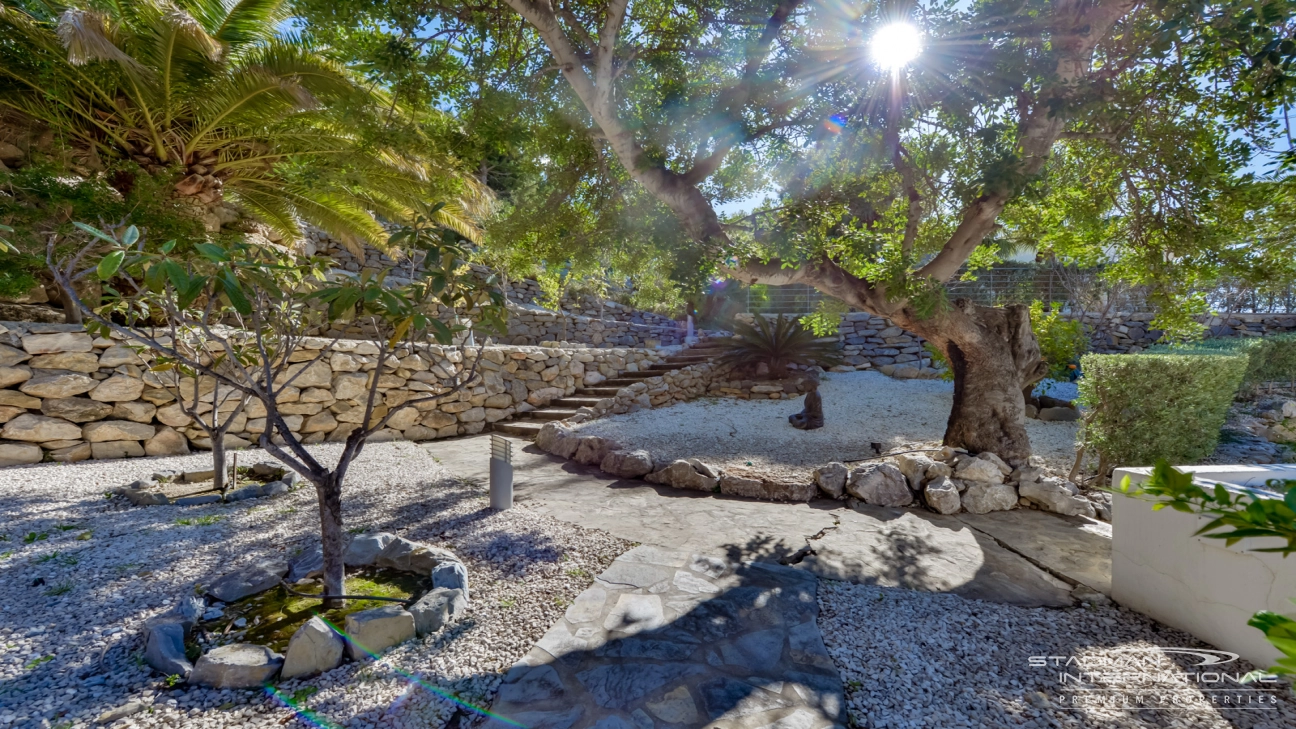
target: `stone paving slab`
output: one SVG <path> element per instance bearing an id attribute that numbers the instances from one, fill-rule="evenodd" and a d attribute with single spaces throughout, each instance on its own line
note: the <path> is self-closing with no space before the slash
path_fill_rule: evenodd
<path id="1" fill-rule="evenodd" d="M 808 545 L 813 551 L 796 566 L 820 577 L 937 592 L 952 592 L 969 598 L 1025 606 L 1071 606 L 1070 586 L 1014 552 L 1015 544 L 1028 545 L 1027 531 L 1010 541 L 973 528 L 957 517 L 936 515 L 919 509 L 892 509 L 860 505 L 853 511 L 840 501 L 818 500 L 807 503 L 774 503 L 690 491 L 613 478 L 591 466 L 583 466 L 539 451 L 527 441 L 514 440 L 515 498 L 561 520 L 603 530 L 621 538 L 738 561 L 757 560 L 776 562 L 789 559 Z M 430 442 L 423 446 L 455 474 L 488 482 L 489 435 Z M 1026 509 L 999 514 L 1004 523 L 1048 515 Z M 1090 565 L 1095 577 L 1110 573 L 1110 557 L 1096 554 Z M 1061 574 L 1070 574 L 1045 559 L 1038 561 Z M 1007 528 L 989 527 L 1007 535 Z M 1038 554 L 1048 553 L 1041 543 Z"/>
<path id="2" fill-rule="evenodd" d="M 710 726 L 716 729 L 823 729 L 843 725 L 844 697 L 840 679 L 817 628 L 816 578 L 805 572 L 773 564 L 732 562 L 705 555 L 644 545 L 623 554 L 575 600 L 566 613 L 504 678 L 491 711 L 499 717 L 486 722 L 489 729 L 514 729 L 514 721 L 532 729 L 645 729 Z"/>
<path id="3" fill-rule="evenodd" d="M 959 520 L 977 530 L 993 537 L 1008 547 L 1063 578 L 1110 596 L 1111 592 L 1111 525 L 1083 517 L 1071 517 L 1030 510 L 1017 510 L 981 515 L 957 514 Z"/>
<path id="4" fill-rule="evenodd" d="M 860 505 L 840 513 L 840 526 L 809 542 L 813 552 L 796 566 L 822 578 L 934 592 L 950 592 L 971 599 L 1033 607 L 1040 606 L 1060 607 L 1073 605 L 1069 585 L 1048 574 L 985 535 L 954 518 L 917 510 Z"/>

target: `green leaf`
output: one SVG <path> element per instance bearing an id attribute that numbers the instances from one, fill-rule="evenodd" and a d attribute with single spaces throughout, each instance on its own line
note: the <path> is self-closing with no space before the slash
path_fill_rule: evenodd
<path id="1" fill-rule="evenodd" d="M 1293 483 L 1288 489 L 1284 497 L 1284 502 L 1291 510 L 1296 511 L 1296 483 Z"/>
<path id="2" fill-rule="evenodd" d="M 174 248 L 176 244 L 176 240 L 172 239 L 164 243 L 161 247 L 161 253 L 167 254 L 171 252 Z"/>
<path id="3" fill-rule="evenodd" d="M 122 237 L 122 243 L 127 247 L 131 247 L 139 240 L 140 234 L 138 228 L 132 225 L 127 228 Z"/>
<path id="4" fill-rule="evenodd" d="M 102 282 L 114 277 L 120 268 L 125 256 L 125 251 L 118 250 L 108 254 L 99 262 L 96 272 L 98 277 Z"/>
<path id="5" fill-rule="evenodd" d="M 233 307 L 241 314 L 246 315 L 251 313 L 251 305 L 238 282 L 231 271 L 226 268 L 217 278 L 223 291 Z"/>
<path id="6" fill-rule="evenodd" d="M 211 261 L 219 263 L 226 263 L 230 261 L 229 254 L 225 249 L 217 245 L 209 243 L 201 243 L 195 245 L 195 249 L 204 257 Z"/>
<path id="7" fill-rule="evenodd" d="M 79 222 L 74 222 L 73 225 L 79 229 L 93 236 L 110 243 L 116 244 L 117 240 L 108 234 L 92 226 Z"/>

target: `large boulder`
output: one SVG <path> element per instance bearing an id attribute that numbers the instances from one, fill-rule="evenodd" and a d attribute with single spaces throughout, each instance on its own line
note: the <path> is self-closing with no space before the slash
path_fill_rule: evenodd
<path id="1" fill-rule="evenodd" d="M 31 379 L 33 375 L 32 369 L 24 365 L 13 367 L 0 367 L 0 388 L 5 388 L 25 382 Z"/>
<path id="2" fill-rule="evenodd" d="M 538 433 L 535 443 L 540 449 L 563 458 L 569 458 L 573 457 L 580 445 L 580 439 L 568 428 L 553 422 L 545 424 Z"/>
<path id="3" fill-rule="evenodd" d="M 944 475 L 928 481 L 923 491 L 925 501 L 929 508 L 941 514 L 953 514 L 959 512 L 962 504 L 959 492 L 953 481 Z"/>
<path id="4" fill-rule="evenodd" d="M 989 483 L 1003 483 L 1005 474 L 996 463 L 983 459 L 964 455 L 960 457 L 954 473 L 955 477 L 962 480 Z"/>
<path id="5" fill-rule="evenodd" d="M 43 451 L 40 446 L 32 443 L 0 443 L 0 467 L 38 463 L 43 460 Z"/>
<path id="6" fill-rule="evenodd" d="M 155 435 L 144 442 L 144 452 L 150 456 L 163 456 L 184 455 L 190 452 L 187 440 L 184 435 L 170 427 L 163 427 L 157 431 Z"/>
<path id="7" fill-rule="evenodd" d="M 68 352 L 93 352 L 93 340 L 91 336 L 83 332 L 61 332 L 48 334 L 33 334 L 22 337 L 22 347 L 29 354 L 35 355 Z"/>
<path id="8" fill-rule="evenodd" d="M 348 638 L 349 653 L 353 660 L 364 660 L 388 648 L 415 637 L 417 633 L 413 614 L 395 605 L 376 608 L 353 613 L 347 616 L 345 622 L 345 632 Z"/>
<path id="9" fill-rule="evenodd" d="M 92 458 L 102 460 L 141 457 L 146 454 L 140 442 L 132 440 L 125 441 L 109 441 L 92 443 L 88 444 L 91 450 Z"/>
<path id="10" fill-rule="evenodd" d="M 87 373 L 94 373 L 100 368 L 99 357 L 93 353 L 85 352 L 68 352 L 63 353 L 39 355 L 31 359 L 27 364 L 31 367 L 37 369 L 52 369 L 73 371 Z"/>
<path id="11" fill-rule="evenodd" d="M 937 462 L 925 455 L 917 453 L 901 454 L 895 457 L 895 463 L 907 480 L 911 489 L 917 491 L 921 489 L 926 478 L 928 469 Z"/>
<path id="12" fill-rule="evenodd" d="M 642 450 L 613 450 L 608 453 L 600 463 L 600 469 L 609 474 L 621 478 L 639 478 L 651 472 L 653 468 L 653 462 L 649 452 Z"/>
<path id="13" fill-rule="evenodd" d="M 217 647 L 204 654 L 198 659 L 189 678 L 189 683 L 221 689 L 259 688 L 278 673 L 284 662 L 281 655 L 262 645 L 246 644 L 231 644 Z"/>
<path id="14" fill-rule="evenodd" d="M 1005 511 L 1014 508 L 1018 502 L 1018 495 L 1016 489 L 1009 484 L 980 481 L 969 481 L 962 497 L 962 505 L 968 512 L 976 514 L 983 514 L 995 511 Z"/>
<path id="15" fill-rule="evenodd" d="M 207 588 L 207 592 L 220 601 L 229 603 L 274 587 L 287 573 L 289 568 L 286 562 L 279 558 L 267 558 L 225 575 Z"/>
<path id="16" fill-rule="evenodd" d="M 360 535 L 351 539 L 344 552 L 344 565 L 349 566 L 367 566 L 372 565 L 385 548 L 397 539 L 392 533 L 381 533 Z M 321 551 L 320 564 L 323 564 Z"/>
<path id="17" fill-rule="evenodd" d="M 107 420 L 89 423 L 81 427 L 80 437 L 91 443 L 128 440 L 141 441 L 153 438 L 156 433 L 156 429 L 153 425 L 124 420 Z"/>
<path id="18" fill-rule="evenodd" d="M 95 401 L 109 402 L 132 401 L 138 399 L 144 390 L 144 384 L 142 380 L 125 375 L 117 374 L 99 383 L 94 389 L 89 392 L 89 397 Z"/>
<path id="19" fill-rule="evenodd" d="M 184 642 L 185 634 L 184 627 L 178 622 L 168 622 L 163 621 L 145 625 L 145 645 L 144 660 L 151 667 L 166 676 L 177 675 L 187 679 L 195 668 L 186 657 Z"/>
<path id="20" fill-rule="evenodd" d="M 649 474 L 644 479 L 650 482 L 681 488 L 703 491 L 714 491 L 718 485 L 718 480 L 698 472 L 692 464 L 685 460 L 676 460 L 665 468 Z"/>
<path id="21" fill-rule="evenodd" d="M 430 591 L 408 609 L 414 618 L 417 635 L 422 636 L 439 630 L 459 617 L 469 607 L 466 595 L 462 590 L 450 588 L 436 588 Z"/>
<path id="22" fill-rule="evenodd" d="M 98 385 L 98 381 L 87 375 L 82 373 L 54 370 L 48 370 L 40 372 L 23 383 L 19 389 L 24 393 L 33 397 L 46 398 L 64 398 L 73 397 L 91 391 Z"/>
<path id="23" fill-rule="evenodd" d="M 461 590 L 466 599 L 469 594 L 467 568 L 460 562 L 456 560 L 445 560 L 436 565 L 432 570 L 431 575 L 434 588 L 456 589 Z"/>
<path id="24" fill-rule="evenodd" d="M 449 551 L 398 537 L 391 542 L 379 553 L 374 561 L 375 566 L 396 569 L 421 575 L 431 575 L 436 567 L 443 562 L 457 562 L 458 558 Z"/>
<path id="25" fill-rule="evenodd" d="M 769 500 L 798 502 L 809 501 L 819 493 L 815 483 L 805 482 L 778 481 L 771 479 L 760 479 L 745 477 L 735 474 L 726 473 L 719 479 L 719 487 L 722 494 Z"/>
<path id="26" fill-rule="evenodd" d="M 601 464 L 602 460 L 612 451 L 619 449 L 619 445 L 613 441 L 596 436 L 583 436 L 578 438 L 578 446 L 572 458 L 579 463 L 587 465 Z"/>
<path id="27" fill-rule="evenodd" d="M 908 486 L 907 479 L 897 466 L 891 463 L 870 463 L 859 467 L 852 471 L 846 487 L 847 492 L 868 504 L 894 507 L 905 506 L 913 503 L 913 495 Z"/>
<path id="28" fill-rule="evenodd" d="M 1096 511 L 1093 503 L 1079 495 L 1077 487 L 1072 483 L 1059 478 L 1049 477 L 1036 482 L 1024 482 L 1019 484 L 1018 491 L 1021 497 L 1051 512 L 1071 516 L 1086 516 L 1092 518 L 1096 517 Z"/>
<path id="29" fill-rule="evenodd" d="M 845 485 L 850 473 L 848 468 L 844 463 L 833 462 L 815 470 L 813 476 L 816 484 L 823 493 L 833 499 L 841 499 L 845 492 Z"/>
<path id="30" fill-rule="evenodd" d="M 0 437 L 12 440 L 31 442 L 44 442 L 62 440 L 80 440 L 82 436 L 81 427 L 62 419 L 28 413 L 19 416 L 8 422 L 0 432 Z"/>
<path id="31" fill-rule="evenodd" d="M 280 677 L 285 680 L 303 676 L 313 675 L 333 669 L 340 664 L 345 650 L 345 641 L 318 616 L 313 616 L 293 634 L 286 651 Z"/>

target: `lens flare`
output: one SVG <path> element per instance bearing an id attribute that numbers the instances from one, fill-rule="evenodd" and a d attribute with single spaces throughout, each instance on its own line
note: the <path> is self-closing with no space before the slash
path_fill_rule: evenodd
<path id="1" fill-rule="evenodd" d="M 882 68 L 893 71 L 901 69 L 919 56 L 923 49 L 923 39 L 919 30 L 911 24 L 904 22 L 896 22 L 883 27 L 875 34 L 870 42 L 870 50 L 873 61 Z"/>
<path id="2" fill-rule="evenodd" d="M 844 129 L 846 125 L 846 120 L 844 116 L 840 115 L 833 115 L 823 122 L 824 129 L 833 134 L 840 134 Z"/>
<path id="3" fill-rule="evenodd" d="M 388 664 L 386 667 L 408 681 L 411 685 L 420 687 L 468 711 L 506 724 L 519 729 L 525 729 L 525 725 L 484 708 L 461 700 L 455 695 L 428 683 L 415 675 Z M 340 726 L 304 707 L 292 697 L 279 691 L 268 684 L 265 688 L 267 694 L 277 699 L 294 712 L 299 719 L 309 725 L 323 729 L 342 729 Z M 369 655 L 371 659 L 377 660 L 381 657 L 352 639 L 340 628 L 320 616 L 326 625 L 345 640 L 349 644 L 356 646 Z M 398 701 L 405 698 L 404 693 Z"/>

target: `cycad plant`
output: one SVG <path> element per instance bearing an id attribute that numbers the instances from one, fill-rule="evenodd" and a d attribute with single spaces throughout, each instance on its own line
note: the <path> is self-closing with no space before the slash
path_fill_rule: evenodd
<path id="1" fill-rule="evenodd" d="M 384 94 L 359 82 L 348 70 L 280 28 L 288 15 L 287 0 L 80 0 L 74 4 L 35 0 L 17 6 L 0 4 L 0 105 L 51 131 L 71 155 L 73 169 L 103 175 L 118 190 L 128 190 L 137 174 L 171 177 L 176 197 L 194 204 L 196 214 L 215 217 L 228 199 L 281 233 L 297 236 L 300 221 L 316 225 L 339 238 L 358 254 L 362 243 L 383 246 L 388 238 L 375 216 L 399 221 L 428 199 L 453 200 L 438 210 L 438 222 L 475 239 L 473 218 L 490 199 L 482 186 L 455 169 L 449 156 L 435 154 L 416 121 Z"/>
<path id="2" fill-rule="evenodd" d="M 786 377 L 788 366 L 794 364 L 805 366 L 818 365 L 826 368 L 841 362 L 835 342 L 821 341 L 810 331 L 804 328 L 794 319 L 787 319 L 781 313 L 772 323 L 767 317 L 757 314 L 753 325 L 737 321 L 734 326 L 735 337 L 718 342 L 724 351 L 716 361 L 745 371 L 756 372 L 762 363 L 766 365 L 772 378 Z"/>

